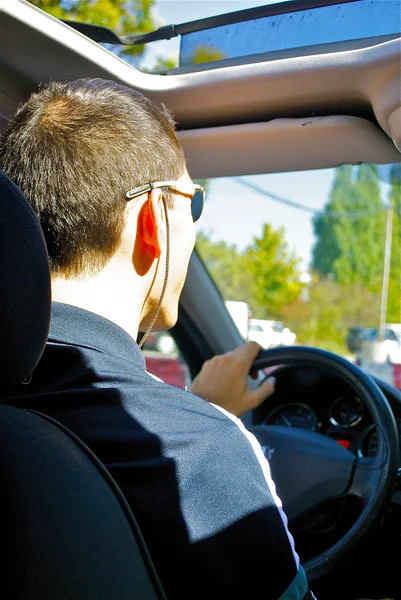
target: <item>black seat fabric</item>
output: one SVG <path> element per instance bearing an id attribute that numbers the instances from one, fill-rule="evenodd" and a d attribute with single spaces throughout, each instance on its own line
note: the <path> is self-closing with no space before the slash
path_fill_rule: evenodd
<path id="1" fill-rule="evenodd" d="M 4 173 L 0 171 L 0 390 L 18 383 L 28 377 L 40 358 L 45 345 L 49 329 L 51 309 L 50 277 L 46 247 L 41 227 L 30 205 L 18 188 Z"/>
<path id="2" fill-rule="evenodd" d="M 165 598 L 132 514 L 121 493 L 106 470 L 92 453 L 70 432 L 50 419 L 22 409 L 0 405 L 0 490 L 2 523 L 2 542 L 8 564 L 5 570 L 9 580 L 1 597 L 19 600 L 152 600 Z"/>
<path id="3" fill-rule="evenodd" d="M 0 540 L 4 570 L 0 579 L 0 597 L 18 600 L 158 600 L 165 598 L 136 522 L 120 490 L 102 464 L 78 438 L 64 427 L 46 416 L 5 404 L 7 391 L 27 378 L 40 358 L 47 338 L 51 311 L 49 270 L 45 242 L 38 222 L 29 204 L 19 190 L 4 173 L 0 173 L 0 507 Z"/>

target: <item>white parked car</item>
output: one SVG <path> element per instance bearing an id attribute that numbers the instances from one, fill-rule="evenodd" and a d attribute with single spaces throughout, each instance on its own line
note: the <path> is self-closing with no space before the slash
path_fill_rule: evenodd
<path id="1" fill-rule="evenodd" d="M 351 327 L 348 333 L 347 340 L 348 348 L 363 360 L 382 362 L 388 361 L 394 364 L 401 364 L 401 324 L 397 323 L 386 323 L 384 330 L 384 338 L 380 343 L 378 340 L 378 328 L 355 327 Z"/>
<path id="2" fill-rule="evenodd" d="M 285 345 L 285 346 L 294 344 L 296 339 L 296 334 L 292 332 L 280 321 L 269 320 L 251 319 L 249 324 L 248 339 L 251 340 L 256 341 L 266 349 L 272 347 Z"/>

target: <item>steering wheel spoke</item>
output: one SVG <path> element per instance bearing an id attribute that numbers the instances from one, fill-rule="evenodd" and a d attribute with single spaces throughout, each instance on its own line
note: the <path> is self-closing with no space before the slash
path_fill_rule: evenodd
<path id="1" fill-rule="evenodd" d="M 355 461 L 351 484 L 346 495 L 358 497 L 364 505 L 368 505 L 372 500 L 372 496 L 376 495 L 382 478 L 382 470 L 383 464 L 377 460 L 377 457 L 358 457 Z"/>
<path id="2" fill-rule="evenodd" d="M 272 425 L 266 425 L 252 429 L 252 433 L 256 436 L 265 453 L 269 458 L 269 462 L 278 493 L 286 513 L 290 521 L 299 517 L 327 501 L 344 495 L 350 484 L 355 457 L 335 441 L 321 434 L 301 429 Z"/>

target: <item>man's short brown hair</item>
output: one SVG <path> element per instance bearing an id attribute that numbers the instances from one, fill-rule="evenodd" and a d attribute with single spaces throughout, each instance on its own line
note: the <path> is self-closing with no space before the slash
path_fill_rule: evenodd
<path id="1" fill-rule="evenodd" d="M 40 220 L 47 243 L 52 273 L 68 277 L 95 273 L 104 267 L 117 248 L 123 230 L 127 190 L 154 181 L 179 179 L 185 173 L 185 159 L 176 135 L 174 121 L 165 107 L 159 107 L 141 94 L 127 87 L 103 79 L 83 79 L 68 83 L 51 83 L 32 95 L 19 109 L 3 136 L 0 148 L 0 166 L 18 185 L 31 203 Z"/>

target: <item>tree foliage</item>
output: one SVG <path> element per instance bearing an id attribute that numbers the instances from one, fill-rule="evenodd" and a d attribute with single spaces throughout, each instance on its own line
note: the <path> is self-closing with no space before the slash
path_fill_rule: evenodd
<path id="1" fill-rule="evenodd" d="M 359 169 L 356 179 L 352 179 L 352 165 L 344 165 L 337 169 L 329 200 L 322 214 L 314 218 L 313 225 L 317 240 L 313 250 L 312 268 L 323 277 L 332 276 L 336 282 L 347 286 L 356 283 L 365 285 L 370 290 L 378 292 L 381 284 L 383 257 L 385 222 L 384 204 L 380 196 L 380 190 L 377 172 L 368 165 L 362 165 Z M 366 215 L 355 218 L 357 212 Z"/>
<path id="2" fill-rule="evenodd" d="M 252 278 L 254 288 L 255 318 L 265 318 L 269 315 L 279 317 L 284 306 L 293 302 L 298 298 L 302 290 L 302 285 L 300 281 L 300 273 L 298 267 L 301 260 L 289 249 L 286 241 L 284 227 L 276 230 L 269 224 L 265 222 L 261 238 L 255 237 L 252 245 L 246 250 L 245 255 L 247 263 L 246 267 Z"/>
<path id="3" fill-rule="evenodd" d="M 156 60 L 155 64 L 153 65 L 151 69 L 142 69 L 145 71 L 150 71 L 154 73 L 164 74 L 171 69 L 175 68 L 177 65 L 176 59 L 171 56 L 159 56 Z"/>
<path id="4" fill-rule="evenodd" d="M 300 298 L 293 304 L 283 307 L 282 318 L 291 329 L 297 333 L 297 342 L 299 343 L 318 347 L 342 354 L 347 354 L 346 337 L 349 327 L 356 325 L 371 327 L 379 327 L 380 299 L 379 295 L 368 291 L 361 283 L 353 283 L 349 285 L 340 285 L 331 278 L 320 279 L 316 276 Z"/>
<path id="5" fill-rule="evenodd" d="M 244 301 L 252 304 L 253 285 L 252 278 L 246 267 L 246 260 L 243 252 L 239 252 L 236 246 L 228 244 L 221 240 L 213 241 L 211 233 L 203 232 L 197 232 L 196 248 L 225 300 L 231 300 Z"/>
<path id="6" fill-rule="evenodd" d="M 266 223 L 263 228 L 262 235 L 254 238 L 253 243 L 243 251 L 239 251 L 235 245 L 230 245 L 221 240 L 214 242 L 209 235 L 204 232 L 199 233 L 197 237 L 197 248 L 213 278 L 216 282 L 225 300 L 247 301 L 255 318 L 279 317 L 283 306 L 296 300 L 301 293 L 302 285 L 299 280 L 298 264 L 299 260 L 288 248 L 285 238 L 285 233 L 283 229 L 275 230 L 270 224 Z"/>
<path id="7" fill-rule="evenodd" d="M 329 199 L 322 214 L 315 217 L 313 222 L 316 241 L 313 251 L 312 268 L 323 278 L 332 277 L 334 282 L 343 286 L 362 285 L 365 290 L 376 295 L 380 294 L 382 288 L 385 239 L 387 199 L 382 200 L 377 168 L 373 165 L 361 165 L 354 178 L 352 166 L 344 165 L 337 169 Z M 400 321 L 401 273 L 400 220 L 401 210 L 400 187 L 400 165 L 394 165 L 391 172 L 392 186 L 389 200 L 394 204 L 391 264 L 387 313 L 387 321 Z"/>

